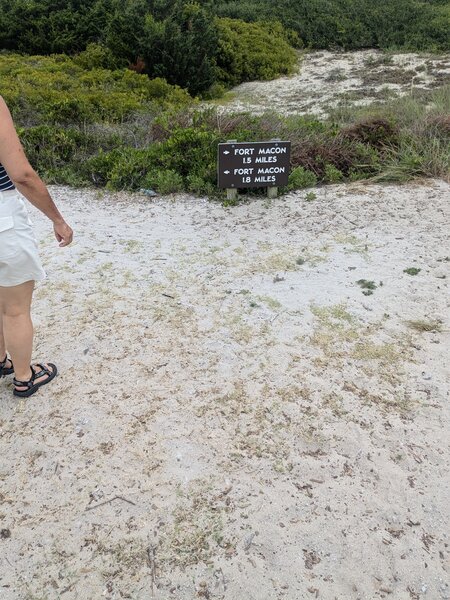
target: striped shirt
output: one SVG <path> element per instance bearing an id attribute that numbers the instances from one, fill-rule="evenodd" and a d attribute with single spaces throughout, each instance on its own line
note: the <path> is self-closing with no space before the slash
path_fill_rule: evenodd
<path id="1" fill-rule="evenodd" d="M 0 192 L 3 191 L 15 189 L 15 187 L 13 183 L 9 177 L 5 169 L 1 163 L 0 164 Z"/>

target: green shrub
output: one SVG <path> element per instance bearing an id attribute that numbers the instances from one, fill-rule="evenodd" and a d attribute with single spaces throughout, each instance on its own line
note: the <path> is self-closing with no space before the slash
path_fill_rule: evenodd
<path id="1" fill-rule="evenodd" d="M 128 149 L 115 149 L 105 153 L 102 149 L 97 154 L 93 156 L 82 165 L 83 171 L 88 179 L 96 186 L 106 186 L 110 180 L 115 165 L 120 161 L 124 153 Z"/>
<path id="2" fill-rule="evenodd" d="M 152 14 L 146 14 L 143 36 L 140 42 L 140 52 L 145 64 L 144 71 L 152 77 L 162 76 L 171 83 L 185 88 L 194 96 L 210 88 L 216 78 L 216 59 L 218 48 L 218 35 L 215 23 L 211 16 L 199 3 L 182 0 L 174 0 L 173 6 L 169 6 L 162 20 L 156 19 Z"/>
<path id="3" fill-rule="evenodd" d="M 307 47 L 332 49 L 338 47 L 350 49 L 374 47 L 410 50 L 448 51 L 450 47 L 448 24 L 450 20 L 450 8 L 446 0 L 345 0 L 277 0 L 219 0 L 211 1 L 170 0 L 121 2 L 117 0 L 98 0 L 94 2 L 66 2 L 51 0 L 0 0 L 0 48 L 30 54 L 81 53 L 91 42 L 108 48 L 121 65 L 138 64 L 143 57 L 151 75 L 163 75 L 173 83 L 189 87 L 201 86 L 194 92 L 207 90 L 214 80 L 214 60 L 217 53 L 217 40 L 214 31 L 214 16 L 237 19 L 247 22 L 269 21 L 269 32 L 274 21 L 281 21 L 284 27 L 281 38 L 292 46 L 299 47 L 301 38 Z M 103 67 L 111 65 L 98 49 L 90 49 L 84 60 Z"/>
<path id="4" fill-rule="evenodd" d="M 219 73 L 219 80 L 227 85 L 234 85 L 241 82 L 258 79 L 265 80 L 274 78 L 280 75 L 293 73 L 297 61 L 297 55 L 285 38 L 284 30 L 280 24 L 273 24 L 270 28 L 260 23 L 246 23 L 242 21 L 224 18 L 216 20 L 219 33 L 219 50 L 217 58 L 217 62 Z"/>
<path id="5" fill-rule="evenodd" d="M 155 166 L 152 149 L 145 149 L 123 148 L 116 156 L 112 162 L 111 169 L 107 174 L 108 178 L 106 186 L 111 189 L 120 190 L 126 189 L 131 190 L 135 190 L 149 186 L 144 185 L 145 177 Z"/>
<path id="6" fill-rule="evenodd" d="M 208 181 L 199 176 L 195 174 L 191 174 L 186 178 L 187 184 L 187 190 L 192 193 L 202 195 L 212 196 L 217 195 L 217 187 L 215 187 L 212 181 L 212 176 L 210 181 Z"/>
<path id="7" fill-rule="evenodd" d="M 180 174 L 183 178 L 193 174 L 200 176 L 208 180 L 215 176 L 216 162 L 217 144 L 219 140 L 217 133 L 205 130 L 188 127 L 188 128 L 175 130 L 169 138 L 165 141 L 160 143 L 155 151 L 156 158 L 158 165 L 165 169 L 172 170 Z"/>
<path id="8" fill-rule="evenodd" d="M 75 64 L 79 65 L 82 68 L 87 70 L 99 68 L 114 70 L 124 66 L 120 60 L 115 57 L 110 49 L 98 43 L 89 43 L 85 50 L 81 52 L 73 58 Z"/>
<path id="9" fill-rule="evenodd" d="M 448 25 L 450 17 L 450 9 L 446 0 L 439 0 L 427 2 L 420 0 L 392 0 L 388 3 L 382 0 L 295 0 L 280 0 L 276 3 L 272 0 L 215 0 L 214 11 L 218 16 L 249 21 L 270 20 L 278 19 L 287 28 L 295 31 L 307 47 L 332 49 L 337 47 L 352 49 L 372 47 L 388 48 L 401 48 L 407 50 L 449 51 L 450 39 L 448 35 Z"/>
<path id="10" fill-rule="evenodd" d="M 104 122 L 119 123 L 141 112 L 159 112 L 167 106 L 186 106 L 192 102 L 188 94 L 179 88 L 170 85 L 164 80 L 159 78 L 152 80 L 127 69 L 113 71 L 101 68 L 84 69 L 74 60 L 65 55 L 23 57 L 13 54 L 0 55 L 0 93 L 7 103 L 17 124 L 37 125 L 42 124 L 80 124 Z"/>
<path id="11" fill-rule="evenodd" d="M 226 92 L 227 88 L 222 84 L 218 82 L 214 82 L 205 92 L 203 92 L 201 96 L 203 100 L 213 100 L 222 98 Z"/>
<path id="12" fill-rule="evenodd" d="M 65 129 L 52 126 L 43 125 L 29 128 L 18 128 L 18 134 L 24 147 L 25 152 L 31 163 L 43 176 L 51 172 L 55 174 L 59 170 L 71 164 L 75 166 L 83 162 L 85 158 L 98 149 L 98 143 L 95 137 L 73 128 Z M 57 175 L 52 174 L 53 181 Z"/>
<path id="13" fill-rule="evenodd" d="M 102 34 L 114 8 L 115 0 L 105 0 L 94 2 L 65 2 L 61 0 L 38 0 L 27 2 L 20 0 L 0 0 L 0 48 L 33 54 L 38 52 L 47 54 L 64 52 L 71 53 L 78 52 L 84 49 L 89 42 L 97 40 Z"/>
<path id="14" fill-rule="evenodd" d="M 317 179 L 316 175 L 312 172 L 307 170 L 300 166 L 293 168 L 289 176 L 288 190 L 293 190 L 303 188 L 312 187 L 317 184 Z"/>
<path id="15" fill-rule="evenodd" d="M 168 169 L 166 170 L 161 170 L 157 169 L 148 173 L 143 180 L 143 186 L 146 188 L 152 188 L 163 194 L 174 193 L 183 191 L 184 187 L 184 182 L 182 177 L 176 171 Z"/>
<path id="16" fill-rule="evenodd" d="M 45 179 L 48 184 L 54 184 L 67 185 L 75 187 L 83 187 L 88 186 L 91 182 L 85 177 L 76 164 L 72 164 L 70 165 L 63 166 L 56 168 L 48 168 L 42 173 Z"/>
<path id="17" fill-rule="evenodd" d="M 326 164 L 325 166 L 325 170 L 324 177 L 325 181 L 329 183 L 336 183 L 341 182 L 344 178 L 344 176 L 342 172 L 333 165 L 331 164 Z"/>
<path id="18" fill-rule="evenodd" d="M 108 152 L 100 152 L 85 162 L 83 169 L 86 177 L 97 185 L 105 185 L 112 189 L 127 189 L 134 190 L 143 187 L 153 187 L 167 189 L 174 183 L 174 191 L 180 191 L 185 185 L 192 188 L 196 186 L 198 191 L 211 189 L 211 185 L 215 182 L 217 135 L 212 132 L 198 130 L 188 128 L 175 131 L 166 141 L 152 144 L 148 148 L 140 149 L 125 147 Z"/>

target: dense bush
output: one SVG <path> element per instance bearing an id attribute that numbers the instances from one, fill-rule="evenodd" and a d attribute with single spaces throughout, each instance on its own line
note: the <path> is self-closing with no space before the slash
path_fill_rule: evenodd
<path id="1" fill-rule="evenodd" d="M 89 42 L 97 42 L 103 37 L 110 16 L 116 7 L 116 0 L 97 0 L 93 2 L 83 2 L 79 0 L 32 0 L 25 2 L 21 0 L 0 0 L 0 48 L 32 54 L 71 53 L 84 50 Z"/>
<path id="2" fill-rule="evenodd" d="M 81 67 L 88 70 L 91 69 L 100 68 L 114 70 L 124 66 L 123 62 L 114 55 L 110 48 L 97 43 L 89 43 L 85 50 L 75 55 L 74 62 Z"/>
<path id="3" fill-rule="evenodd" d="M 422 0 L 349 0 L 343 2 L 339 0 L 280 0 L 276 2 L 269 0 L 217 0 L 214 4 L 216 15 L 255 22 L 262 19 L 276 19 L 281 21 L 285 27 L 296 31 L 307 46 L 314 48 L 325 48 L 332 49 L 338 47 L 349 49 L 372 47 L 412 50 L 446 51 L 450 48 L 449 24 L 450 16 L 450 7 L 448 2 L 429 2 Z"/>
<path id="4" fill-rule="evenodd" d="M 216 60 L 218 49 L 218 33 L 214 22 L 205 10 L 195 3 L 186 3 L 181 0 L 176 2 L 170 15 L 162 21 L 156 21 L 151 15 L 147 15 L 144 37 L 141 43 L 141 55 L 145 64 L 145 72 L 152 77 L 164 77 L 171 83 L 180 85 L 188 90 L 193 96 L 211 87 L 216 79 Z"/>
<path id="5" fill-rule="evenodd" d="M 63 53 L 77 56 L 75 61 L 82 68 L 111 70 L 127 67 L 152 78 L 159 77 L 186 89 L 193 95 L 202 94 L 217 95 L 224 92 L 217 85 L 219 81 L 236 83 L 244 79 L 273 77 L 291 70 L 295 58 L 288 43 L 300 44 L 295 33 L 284 31 L 280 24 L 252 25 L 216 20 L 210 4 L 188 0 L 97 0 L 93 3 L 83 3 L 74 0 L 68 5 L 60 0 L 31 0 L 25 4 L 22 0 L 0 0 L 0 49 L 18 51 L 29 54 L 42 54 Z M 236 69 L 228 76 L 225 70 L 228 65 L 236 67 L 243 50 L 246 57 L 246 66 Z M 268 58 L 271 53 L 276 60 L 272 67 Z M 277 43 L 282 46 L 278 51 Z M 237 39 L 240 32 L 242 39 Z"/>
<path id="6" fill-rule="evenodd" d="M 278 0 L 166 0 L 97 0 L 91 2 L 52 0 L 0 0 L 0 49 L 31 54 L 65 53 L 72 56 L 78 54 L 76 61 L 81 68 L 110 69 L 129 67 L 152 78 L 161 77 L 188 90 L 195 95 L 218 96 L 223 90 L 219 84 L 233 84 L 250 79 L 264 79 L 291 71 L 294 63 L 292 46 L 297 47 L 304 42 L 307 47 L 353 49 L 371 47 L 411 50 L 445 51 L 450 48 L 449 24 L 450 20 L 450 5 L 446 2 L 419 0 L 349 0 Z"/>
<path id="7" fill-rule="evenodd" d="M 248 23 L 231 19 L 217 19 L 217 25 L 219 33 L 219 49 L 217 61 L 219 72 L 219 79 L 227 85 L 235 85 L 240 82 L 257 79 L 261 80 L 272 79 L 279 74 L 289 74 L 293 72 L 297 62 L 297 55 L 285 38 L 285 33 L 281 25 L 274 23 L 269 30 L 261 23 Z"/>
<path id="8" fill-rule="evenodd" d="M 101 151 L 85 162 L 80 168 L 85 178 L 97 185 L 106 185 L 114 189 L 138 189 L 142 187 L 155 187 L 160 191 L 169 191 L 170 187 L 193 190 L 210 189 L 215 182 L 216 158 L 217 143 L 221 140 L 215 132 L 192 128 L 175 129 L 166 140 L 155 143 L 144 149 L 125 147 L 106 152 Z"/>
<path id="9" fill-rule="evenodd" d="M 297 189 L 315 186 L 317 183 L 317 178 L 315 174 L 301 166 L 295 166 L 292 170 L 289 176 L 288 190 L 295 190 Z"/>
<path id="10" fill-rule="evenodd" d="M 119 122 L 128 118 L 136 112 L 154 110 L 162 106 L 186 104 L 191 102 L 189 95 L 180 88 L 170 85 L 164 79 L 158 78 L 152 80 L 127 69 L 111 70 L 100 68 L 85 69 L 81 66 L 79 57 L 72 59 L 65 55 L 39 56 L 24 57 L 12 54 L 2 54 L 0 58 L 0 92 L 8 104 L 17 123 L 27 125 L 65 123 Z"/>

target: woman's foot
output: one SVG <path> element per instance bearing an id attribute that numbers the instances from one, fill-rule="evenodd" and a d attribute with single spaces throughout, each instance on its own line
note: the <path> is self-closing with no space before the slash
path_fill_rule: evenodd
<path id="1" fill-rule="evenodd" d="M 4 360 L 0 362 L 0 378 L 3 376 L 12 374 L 14 371 L 13 364 L 11 360 L 6 356 L 5 356 Z"/>
<path id="2" fill-rule="evenodd" d="M 30 365 L 30 375 L 29 379 L 20 380 L 15 377 L 13 381 L 14 385 L 14 395 L 21 397 L 28 397 L 35 393 L 41 386 L 51 382 L 57 374 L 57 367 L 52 363 L 38 363 L 34 365 Z"/>

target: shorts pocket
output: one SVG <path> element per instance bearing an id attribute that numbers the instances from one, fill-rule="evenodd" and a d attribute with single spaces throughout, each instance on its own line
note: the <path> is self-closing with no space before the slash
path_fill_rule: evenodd
<path id="1" fill-rule="evenodd" d="M 14 228 L 14 221 L 12 216 L 8 216 L 4 217 L 0 217 L 0 260 L 8 259 L 15 255 L 18 251 L 18 240 Z"/>

